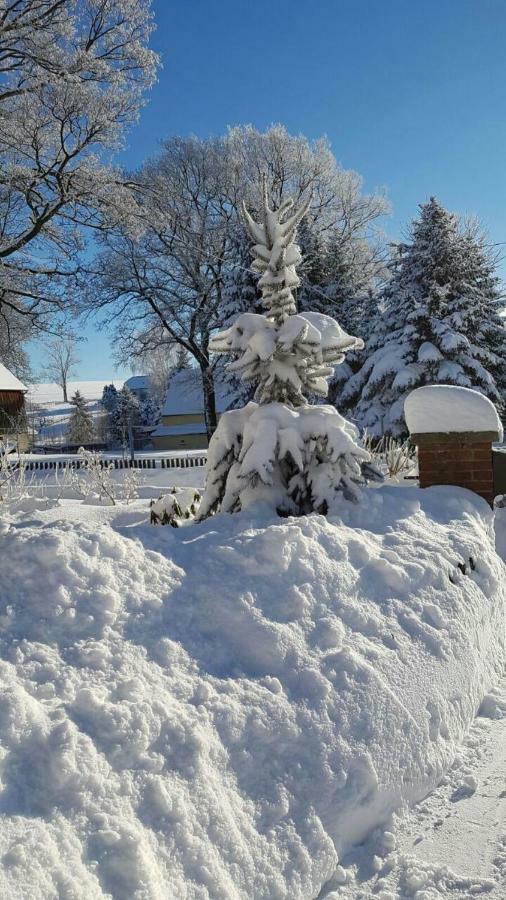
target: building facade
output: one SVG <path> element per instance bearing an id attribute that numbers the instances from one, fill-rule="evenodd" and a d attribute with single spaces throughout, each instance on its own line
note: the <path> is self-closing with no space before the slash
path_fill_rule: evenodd
<path id="1" fill-rule="evenodd" d="M 0 362 L 0 442 L 10 448 L 16 448 L 23 452 L 27 450 L 29 441 L 25 407 L 25 401 L 26 387 Z"/>
<path id="2" fill-rule="evenodd" d="M 205 449 L 208 445 L 207 433 L 205 421 L 203 393 L 199 373 L 192 369 L 184 369 L 173 376 L 169 384 L 165 402 L 161 411 L 159 424 L 151 435 L 154 449 L 159 451 L 164 450 Z M 216 405 L 218 416 L 230 406 L 233 397 L 219 384 L 216 388 Z"/>

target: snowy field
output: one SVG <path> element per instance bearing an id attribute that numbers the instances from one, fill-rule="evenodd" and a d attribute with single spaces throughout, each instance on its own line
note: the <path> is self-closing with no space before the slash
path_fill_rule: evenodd
<path id="1" fill-rule="evenodd" d="M 503 890 L 504 865 L 473 871 L 473 858 L 458 860 L 457 875 L 442 874 L 441 860 L 428 850 L 432 811 L 459 796 L 450 811 L 478 795 L 471 766 L 486 758 L 473 750 L 495 720 L 473 720 L 486 694 L 486 715 L 501 715 L 504 705 L 496 691 L 504 663 L 506 571 L 494 549 L 491 512 L 482 500 L 459 489 L 384 487 L 371 491 L 363 507 L 343 503 L 340 518 L 278 519 L 260 512 L 218 517 L 181 529 L 150 527 L 147 498 L 113 507 L 50 497 L 13 502 L 0 516 L 0 553 L 4 562 L 0 596 L 0 664 L 4 688 L 0 706 L 2 773 L 0 848 L 0 897 L 64 898 L 267 900 L 351 897 L 414 898 L 421 900 Z M 194 483 L 203 470 L 179 470 L 179 484 Z M 392 817 L 437 788 L 436 793 L 407 816 Z M 500 510 L 502 545 L 506 523 Z M 506 856 L 501 844 L 493 859 Z"/>
<path id="2" fill-rule="evenodd" d="M 70 402 L 66 403 L 62 398 L 62 388 L 54 383 L 36 383 L 29 386 L 27 397 L 27 406 L 29 421 L 34 421 L 38 428 L 37 440 L 41 443 L 61 443 L 67 439 L 69 420 L 74 408 Z M 68 396 L 70 400 L 78 390 L 87 401 L 87 407 L 96 422 L 103 413 L 103 409 L 100 403 L 104 386 L 112 382 L 119 391 L 123 385 L 123 381 L 115 379 L 107 381 L 96 380 L 90 381 L 71 381 L 68 385 Z M 39 429 L 39 424 L 43 418 L 43 424 Z"/>
<path id="3" fill-rule="evenodd" d="M 47 407 L 58 405 L 63 402 L 62 397 L 62 388 L 55 383 L 34 383 L 29 385 L 28 394 L 28 399 L 32 404 Z M 114 384 L 119 391 L 123 385 L 123 380 L 113 379 L 108 380 L 68 381 L 68 396 L 72 397 L 77 390 L 88 400 L 93 401 L 98 400 L 102 397 L 103 389 L 107 384 Z"/>

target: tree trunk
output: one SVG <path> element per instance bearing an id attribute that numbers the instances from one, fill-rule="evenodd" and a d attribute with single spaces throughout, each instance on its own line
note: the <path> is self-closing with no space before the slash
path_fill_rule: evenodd
<path id="1" fill-rule="evenodd" d="M 212 371 L 208 364 L 200 365 L 201 370 L 204 400 L 204 413 L 207 435 L 209 440 L 216 429 L 217 423 L 216 400 L 215 394 L 214 379 Z"/>

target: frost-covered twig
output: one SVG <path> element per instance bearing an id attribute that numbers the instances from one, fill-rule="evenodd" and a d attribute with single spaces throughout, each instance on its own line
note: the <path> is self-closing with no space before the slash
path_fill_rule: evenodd
<path id="1" fill-rule="evenodd" d="M 138 469 L 133 468 L 130 468 L 122 470 L 121 491 L 122 501 L 128 504 L 139 496 L 139 487 L 143 481 L 142 476 Z"/>
<path id="2" fill-rule="evenodd" d="M 363 438 L 363 444 L 374 459 L 385 466 L 390 478 L 396 477 L 405 472 L 412 470 L 416 463 L 416 450 L 409 440 L 399 441 L 389 436 L 384 436 L 378 440 L 372 437 L 365 431 Z"/>
<path id="3" fill-rule="evenodd" d="M 39 497 L 45 488 L 45 480 L 41 483 L 33 472 L 27 478 L 27 467 L 22 456 L 19 452 L 11 453 L 11 446 L 8 442 L 0 441 L 0 502 L 15 500 L 32 495 L 36 492 Z"/>
<path id="4" fill-rule="evenodd" d="M 87 481 L 81 478 L 80 481 L 81 490 L 86 494 L 86 488 L 91 485 L 97 492 L 101 501 L 103 497 L 108 499 L 112 505 L 116 505 L 116 486 L 112 478 L 113 463 L 104 461 L 100 453 L 80 447 L 78 452 L 83 461 L 82 470 L 87 477 Z"/>

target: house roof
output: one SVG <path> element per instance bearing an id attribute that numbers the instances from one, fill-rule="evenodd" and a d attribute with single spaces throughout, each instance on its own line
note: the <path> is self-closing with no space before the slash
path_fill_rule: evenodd
<path id="1" fill-rule="evenodd" d="M 130 390 L 147 390 L 150 380 L 148 375 L 134 375 L 127 379 L 124 384 Z"/>
<path id="2" fill-rule="evenodd" d="M 204 414 L 204 399 L 200 373 L 195 369 L 184 369 L 172 376 L 170 380 L 164 405 L 161 411 L 161 416 Z M 234 400 L 229 386 L 215 384 L 216 407 L 218 413 L 224 412 Z"/>
<path id="3" fill-rule="evenodd" d="M 0 362 L 0 391 L 26 391 L 26 388 L 19 379 L 15 376 Z"/>

